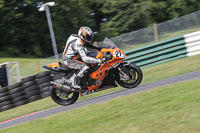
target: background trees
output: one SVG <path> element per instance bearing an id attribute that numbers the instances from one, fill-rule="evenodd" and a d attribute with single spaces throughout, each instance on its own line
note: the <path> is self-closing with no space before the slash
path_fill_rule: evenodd
<path id="1" fill-rule="evenodd" d="M 112 37 L 135 30 L 146 27 L 155 23 L 159 23 L 171 19 L 196 11 L 200 9 L 200 5 L 198 0 L 150 0 L 146 1 L 140 0 L 61 0 L 53 0 L 56 2 L 56 6 L 50 8 L 55 35 L 58 47 L 58 53 L 62 52 L 66 41 L 69 35 L 77 32 L 80 26 L 89 26 L 97 33 L 95 37 L 98 42 L 105 36 Z M 46 18 L 45 12 L 39 12 L 38 9 L 40 5 L 44 3 L 42 0 L 0 0 L 0 57 L 38 57 L 47 57 L 53 55 L 53 53 L 49 31 Z"/>

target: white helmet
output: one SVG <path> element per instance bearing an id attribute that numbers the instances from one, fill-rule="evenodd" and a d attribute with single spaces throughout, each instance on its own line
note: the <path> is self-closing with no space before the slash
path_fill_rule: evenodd
<path id="1" fill-rule="evenodd" d="M 90 43 L 92 43 L 93 39 L 93 34 L 92 30 L 88 27 L 82 27 L 79 29 L 78 36 L 84 41 Z"/>

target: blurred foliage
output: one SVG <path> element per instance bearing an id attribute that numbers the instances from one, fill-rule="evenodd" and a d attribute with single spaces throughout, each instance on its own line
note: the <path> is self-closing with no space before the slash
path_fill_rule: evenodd
<path id="1" fill-rule="evenodd" d="M 73 33 L 77 33 L 80 26 L 89 26 L 96 32 L 95 39 L 98 41 L 102 40 L 104 36 L 113 37 L 149 26 L 155 23 L 158 23 L 182 16 L 200 9 L 200 5 L 199 0 L 150 0 L 146 1 L 140 0 L 61 0 L 54 0 L 57 6 L 53 7 L 50 7 L 52 21 L 59 53 L 63 51 L 68 36 Z M 53 50 L 48 26 L 45 12 L 38 12 L 40 5 L 51 0 L 44 1 L 40 0 L 0 0 L 0 57 L 47 57 L 53 55 Z"/>

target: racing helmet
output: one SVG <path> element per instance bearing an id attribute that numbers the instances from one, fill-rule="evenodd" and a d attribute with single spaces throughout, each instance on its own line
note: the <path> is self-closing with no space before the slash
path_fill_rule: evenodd
<path id="1" fill-rule="evenodd" d="M 84 41 L 90 44 L 92 43 L 93 39 L 93 34 L 92 30 L 88 27 L 84 26 L 86 27 L 81 27 L 78 32 L 78 36 Z"/>

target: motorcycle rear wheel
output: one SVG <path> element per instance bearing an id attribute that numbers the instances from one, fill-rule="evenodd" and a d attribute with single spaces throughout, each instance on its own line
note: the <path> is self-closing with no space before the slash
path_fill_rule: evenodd
<path id="1" fill-rule="evenodd" d="M 72 104 L 77 101 L 77 100 L 79 96 L 79 92 L 67 92 L 63 90 L 58 89 L 53 87 L 51 87 L 50 91 L 50 95 L 53 101 L 60 105 L 66 106 Z"/>
<path id="2" fill-rule="evenodd" d="M 132 63 L 128 64 L 124 64 L 119 68 L 121 68 L 121 72 L 122 70 L 129 78 L 129 80 L 127 80 L 123 78 L 123 74 L 119 71 L 117 71 L 115 75 L 116 77 L 116 82 L 121 86 L 125 88 L 133 88 L 138 86 L 141 82 L 143 78 L 143 74 L 140 68 L 136 65 Z"/>

